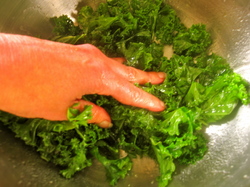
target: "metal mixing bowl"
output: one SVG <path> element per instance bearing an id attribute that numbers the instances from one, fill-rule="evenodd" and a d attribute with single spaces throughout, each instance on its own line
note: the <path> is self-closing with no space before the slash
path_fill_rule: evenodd
<path id="1" fill-rule="evenodd" d="M 209 138 L 209 151 L 203 160 L 194 165 L 177 169 L 172 182 L 169 187 L 246 187 L 250 186 L 250 105 L 238 108 L 230 118 L 225 120 L 223 124 L 215 124 L 208 128 L 206 132 Z M 185 24 L 189 26 L 194 23 L 205 23 L 212 34 L 214 41 L 211 50 L 226 58 L 236 72 L 241 74 L 246 80 L 250 82 L 250 0 L 169 0 Z M 73 179 L 67 180 L 61 177 L 58 173 L 59 169 L 40 159 L 38 154 L 31 148 L 26 146 L 20 141 L 6 128 L 0 125 L 0 186 L 3 187 L 29 186 L 33 187 L 37 186 L 42 187 L 56 186 L 65 187 L 102 187 L 109 186 L 105 179 L 105 174 L 104 170 L 100 164 L 96 162 L 93 167 L 78 173 Z M 66 14 L 72 17 L 77 13 L 75 10 L 83 5 L 88 4 L 96 5 L 99 1 L 61 0 L 1 0 L 0 13 L 0 32 L 16 33 L 30 35 L 48 39 L 51 35 L 52 27 L 49 22 L 50 17 Z M 135 160 L 135 164 L 132 172 L 125 180 L 121 180 L 117 186 L 121 187 L 128 186 L 132 187 L 147 186 L 157 186 L 155 179 L 158 173 L 157 168 L 153 161 L 146 158 Z"/>

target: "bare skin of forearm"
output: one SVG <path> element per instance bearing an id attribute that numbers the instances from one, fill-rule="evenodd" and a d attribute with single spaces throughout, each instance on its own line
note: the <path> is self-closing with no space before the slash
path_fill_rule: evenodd
<path id="1" fill-rule="evenodd" d="M 143 84 L 149 82 L 156 85 L 164 81 L 165 73 L 145 72 L 126 66 L 121 63 L 122 59 L 111 59 L 106 56 L 94 46 L 87 44 L 77 46 L 38 39 L 32 37 L 16 35 L 0 34 L 0 49 L 1 53 L 0 58 L 0 109 L 20 116 L 32 118 L 43 118 L 51 120 L 67 120 L 66 113 L 67 109 L 75 103 L 80 102 L 79 109 L 82 109 L 86 105 L 93 105 L 92 113 L 93 117 L 90 123 L 97 123 L 103 127 L 109 127 L 111 123 L 111 119 L 104 109 L 94 104 L 87 101 L 81 100 L 83 94 L 95 94 L 108 95 L 112 96 L 119 101 L 125 104 L 144 108 L 154 111 L 160 111 L 165 108 L 164 104 L 157 98 L 141 90 L 132 84 L 136 83 Z"/>

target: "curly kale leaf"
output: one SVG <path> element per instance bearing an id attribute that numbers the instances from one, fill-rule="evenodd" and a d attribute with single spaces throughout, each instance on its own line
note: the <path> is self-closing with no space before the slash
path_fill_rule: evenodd
<path id="1" fill-rule="evenodd" d="M 50 20 L 54 26 L 53 32 L 56 36 L 51 39 L 51 40 L 60 42 L 65 43 L 76 44 L 80 42 L 85 38 L 85 34 L 83 34 L 81 28 L 80 30 L 79 26 L 75 26 L 73 21 L 67 16 L 65 15 L 63 15 L 59 17 L 54 17 L 50 19 Z"/>
<path id="2" fill-rule="evenodd" d="M 174 39 L 173 44 L 173 48 L 176 54 L 183 55 L 192 56 L 196 56 L 206 51 L 209 46 L 210 46 L 211 42 L 210 33 L 209 34 L 206 30 L 206 26 L 201 24 L 196 24 L 198 25 L 192 25 L 191 28 L 188 29 L 180 32 L 178 34 Z"/>
<path id="3" fill-rule="evenodd" d="M 154 137 L 150 138 L 152 145 L 156 158 L 157 162 L 158 162 L 161 175 L 157 178 L 159 187 L 166 187 L 169 183 L 170 180 L 171 182 L 173 172 L 174 172 L 176 167 L 174 163 L 174 159 L 172 155 L 167 148 L 163 143 L 154 139 Z"/>
<path id="4" fill-rule="evenodd" d="M 159 11 L 155 27 L 155 40 L 159 42 L 164 45 L 172 45 L 174 41 L 174 39 L 178 34 L 178 33 L 186 31 L 186 27 L 183 24 L 180 19 L 177 15 L 175 10 L 169 5 L 165 5 Z"/>
<path id="5" fill-rule="evenodd" d="M 177 158 L 177 161 L 182 164 L 188 165 L 190 164 L 194 164 L 198 161 L 202 159 L 208 150 L 208 149 L 207 145 L 208 141 L 204 136 L 205 135 L 201 134 L 202 133 L 196 135 L 196 140 L 190 143 L 189 145 L 182 148 L 182 152 L 181 156 Z"/>
<path id="6" fill-rule="evenodd" d="M 59 17 L 55 17 L 51 18 L 51 22 L 54 24 L 54 28 L 53 31 L 55 35 L 73 36 L 78 35 L 80 32 L 81 34 L 81 29 L 77 26 L 75 26 L 73 21 L 66 15 L 63 15 L 58 18 Z"/>
<path id="7" fill-rule="evenodd" d="M 119 179 L 124 179 L 129 171 L 132 169 L 132 160 L 127 156 L 123 158 L 113 159 L 115 160 L 109 160 L 104 154 L 104 156 L 99 152 L 98 147 L 94 147 L 91 151 L 92 155 L 101 163 L 102 163 L 106 170 L 106 174 L 107 178 L 110 182 L 111 185 L 116 185 Z"/>
<path id="8" fill-rule="evenodd" d="M 109 135 L 108 131 L 99 127 L 95 125 L 88 125 L 87 121 L 91 116 L 91 107 L 87 106 L 83 112 L 79 112 L 79 111 L 69 107 L 68 114 L 69 121 L 50 121 L 42 119 L 28 119 L 22 118 L 9 114 L 2 112 L 0 114 L 1 121 L 8 125 L 18 138 L 22 139 L 25 143 L 32 146 L 41 154 L 41 158 L 47 161 L 54 163 L 62 168 L 61 173 L 65 178 L 70 178 L 77 172 L 92 164 L 92 159 L 89 155 L 90 148 L 94 147 L 96 143 L 100 140 L 107 138 Z"/>

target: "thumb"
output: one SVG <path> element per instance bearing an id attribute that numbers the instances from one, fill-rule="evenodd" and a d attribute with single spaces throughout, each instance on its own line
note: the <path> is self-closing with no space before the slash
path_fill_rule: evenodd
<path id="1" fill-rule="evenodd" d="M 111 119 L 109 115 L 106 111 L 106 110 L 99 106 L 91 102 L 84 100 L 77 100 L 78 105 L 73 108 L 77 109 L 83 112 L 84 106 L 89 105 L 93 106 L 92 107 L 92 118 L 88 120 L 88 123 L 94 123 L 98 125 L 100 127 L 104 128 L 108 128 L 112 127 Z"/>

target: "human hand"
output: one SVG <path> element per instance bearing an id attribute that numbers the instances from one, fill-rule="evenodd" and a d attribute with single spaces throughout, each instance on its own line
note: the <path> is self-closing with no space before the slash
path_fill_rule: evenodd
<path id="1" fill-rule="evenodd" d="M 43 118 L 51 120 L 66 120 L 67 109 L 75 103 L 79 102 L 78 109 L 82 110 L 85 105 L 93 105 L 92 112 L 93 117 L 88 122 L 97 124 L 102 127 L 108 127 L 112 126 L 110 117 L 104 109 L 88 101 L 82 100 L 82 95 L 91 94 L 109 95 L 113 97 L 123 104 L 144 108 L 155 112 L 164 110 L 165 106 L 164 103 L 154 96 L 136 87 L 134 83 L 144 84 L 150 82 L 153 84 L 158 84 L 164 81 L 165 73 L 149 72 L 145 72 L 122 64 L 123 59 L 119 58 L 113 59 L 106 56 L 97 48 L 89 44 L 79 45 L 77 46 L 42 40 L 30 37 L 15 35 L 0 36 L 5 39 L 0 40 L 0 48 L 4 55 L 0 59 L 3 63 L 2 68 L 3 73 L 0 73 L 0 88 L 2 93 L 0 100 L 0 109 L 20 116 L 32 118 Z"/>

